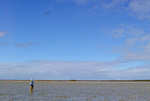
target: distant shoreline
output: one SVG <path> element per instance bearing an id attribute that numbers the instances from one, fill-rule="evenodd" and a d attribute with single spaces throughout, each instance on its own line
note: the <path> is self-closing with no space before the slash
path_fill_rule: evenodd
<path id="1" fill-rule="evenodd" d="M 39 82 L 40 81 L 51 82 L 53 81 L 54 82 L 150 82 L 150 80 L 33 80 Z M 0 80 L 1 81 L 31 81 L 29 80 Z"/>

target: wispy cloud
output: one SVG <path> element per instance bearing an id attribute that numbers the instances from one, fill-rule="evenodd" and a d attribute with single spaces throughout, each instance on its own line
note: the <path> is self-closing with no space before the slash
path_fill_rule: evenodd
<path id="1" fill-rule="evenodd" d="M 135 16 L 140 19 L 150 19 L 150 0 L 110 0 L 112 1 L 108 3 L 108 1 L 106 4 L 105 0 L 104 1 L 102 4 L 104 5 L 101 5 L 105 8 L 110 9 L 114 8 L 112 9 L 118 9 L 118 8 L 122 10 L 125 10 L 129 12 L 128 14 L 134 16 Z"/>
<path id="2" fill-rule="evenodd" d="M 120 25 L 116 28 L 112 30 L 112 36 L 115 38 L 129 37 L 138 37 L 149 34 L 143 30 L 144 29 L 137 27 L 139 26 L 133 25 L 122 25 L 124 24 Z"/>
<path id="3" fill-rule="evenodd" d="M 12 43 L 7 41 L 2 41 L 4 42 L 0 42 L 0 46 L 11 46 L 17 48 L 29 48 L 40 44 L 33 42 L 17 42 L 13 43 L 15 42 Z"/>
<path id="4" fill-rule="evenodd" d="M 7 42 L 0 42 L 0 46 L 9 46 L 9 43 Z"/>
<path id="5" fill-rule="evenodd" d="M 58 2 L 71 2 L 76 4 L 77 5 L 83 5 L 87 4 L 90 0 L 55 0 Z M 94 1 L 96 0 L 92 0 Z"/>
<path id="6" fill-rule="evenodd" d="M 32 46 L 36 44 L 32 42 L 25 42 L 23 43 L 17 43 L 14 45 L 18 48 L 27 48 Z"/>
<path id="7" fill-rule="evenodd" d="M 150 0 L 55 0 L 58 2 L 70 2 L 74 3 L 78 5 L 85 5 L 89 3 L 93 4 L 93 7 L 97 7 L 98 9 L 103 8 L 114 10 L 119 10 L 128 12 L 127 14 L 131 16 L 131 15 L 137 17 L 139 19 L 148 19 L 149 21 L 150 17 Z M 93 11 L 93 8 L 92 9 Z"/>
<path id="8" fill-rule="evenodd" d="M 150 56 L 147 54 L 150 54 L 150 34 L 149 36 L 150 31 L 146 31 L 143 29 L 136 26 L 125 25 L 120 27 L 119 27 L 113 30 L 112 32 L 112 36 L 116 39 L 122 39 L 123 43 L 121 44 L 121 48 L 120 53 L 121 51 L 121 57 L 125 60 L 132 61 L 130 60 L 135 61 L 146 61 L 150 60 Z"/>
<path id="9" fill-rule="evenodd" d="M 129 1 L 127 0 L 110 0 L 110 2 L 106 2 L 106 0 L 103 0 L 102 5 L 102 7 L 110 9 L 109 8 L 113 9 L 111 8 L 117 8 L 115 7 L 119 8 L 118 7 L 124 8 L 124 4 Z"/>
<path id="10" fill-rule="evenodd" d="M 0 32 L 0 38 L 5 36 L 6 34 L 6 32 Z"/>
<path id="11" fill-rule="evenodd" d="M 131 0 L 129 4 L 128 9 L 135 15 L 139 18 L 142 19 L 150 19 L 150 0 Z"/>
<path id="12" fill-rule="evenodd" d="M 88 3 L 90 1 L 88 0 L 74 0 L 72 1 L 79 5 L 83 5 Z"/>

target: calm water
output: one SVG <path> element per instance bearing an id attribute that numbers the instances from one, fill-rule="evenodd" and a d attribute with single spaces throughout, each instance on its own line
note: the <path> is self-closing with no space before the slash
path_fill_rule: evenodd
<path id="1" fill-rule="evenodd" d="M 26 81 L 0 81 L 0 101 L 150 101 L 150 83 L 148 82 L 123 82 L 125 83 L 119 82 L 88 82 L 82 81 L 78 82 L 72 82 L 66 81 L 67 82 L 60 81 L 62 82 L 56 81 L 58 82 L 54 81 L 47 82 L 45 81 L 35 82 L 35 88 L 32 94 L 30 92 L 29 87 L 29 83 Z"/>

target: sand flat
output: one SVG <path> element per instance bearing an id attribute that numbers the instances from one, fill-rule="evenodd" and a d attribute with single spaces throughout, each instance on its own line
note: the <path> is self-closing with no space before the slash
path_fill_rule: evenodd
<path id="1" fill-rule="evenodd" d="M 0 83 L 0 101 L 150 101 L 150 95 L 149 97 L 150 91 L 150 82 L 148 81 L 77 81 L 73 80 L 69 81 L 46 81 L 48 80 L 42 81 L 35 81 L 35 88 L 32 94 L 30 93 L 29 86 L 29 81 L 25 81 L 21 80 L 17 81 L 11 80 L 12 81 L 6 80 L 1 80 Z"/>

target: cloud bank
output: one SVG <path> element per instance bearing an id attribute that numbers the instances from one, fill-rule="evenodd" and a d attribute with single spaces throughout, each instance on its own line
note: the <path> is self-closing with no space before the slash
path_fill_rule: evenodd
<path id="1" fill-rule="evenodd" d="M 118 68 L 119 65 L 122 65 L 124 64 L 116 61 L 106 62 L 66 62 L 42 61 L 30 61 L 32 62 L 16 63 L 0 63 L 0 69 L 1 67 L 0 75 L 0 79 L 30 79 L 32 76 L 34 79 L 38 79 L 57 80 L 69 80 L 73 79 L 78 80 L 118 80 L 123 79 L 121 80 L 144 79 L 148 79 L 148 78 L 150 75 L 148 72 L 150 72 L 150 69 L 145 65 L 142 67 L 134 66 L 136 67 L 132 68 L 129 67 L 125 69 Z"/>

